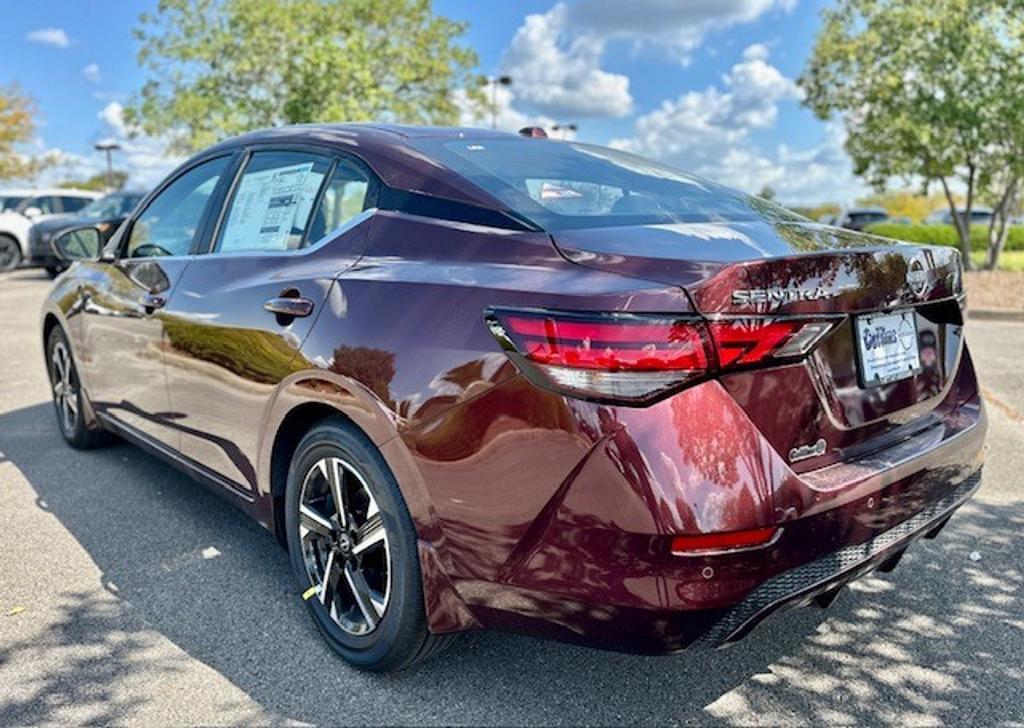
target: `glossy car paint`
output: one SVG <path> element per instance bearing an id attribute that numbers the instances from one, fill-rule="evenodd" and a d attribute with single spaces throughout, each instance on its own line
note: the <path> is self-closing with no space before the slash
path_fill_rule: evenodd
<path id="1" fill-rule="evenodd" d="M 656 653 L 686 647 L 765 579 L 886 531 L 952 490 L 979 468 L 986 422 L 962 328 L 962 293 L 954 253 L 928 248 L 931 289 L 918 298 L 905 282 L 909 263 L 920 250 L 813 224 L 706 223 L 559 232 L 502 228 L 373 208 L 325 242 L 295 253 L 227 256 L 208 254 L 212 226 L 191 256 L 79 264 L 59 280 L 44 309 L 44 326 L 65 326 L 97 421 L 128 436 L 197 476 L 279 534 L 287 463 L 298 432 L 329 413 L 343 413 L 378 446 L 401 487 L 417 528 L 429 622 L 435 633 L 484 627 L 515 630 L 618 649 Z M 754 314 L 836 316 L 841 322 L 810 359 L 765 371 L 737 372 L 683 389 L 647 407 L 612 406 L 570 398 L 533 386 L 509 361 L 484 323 L 483 310 L 496 305 L 587 311 L 652 312 L 722 317 Z M 202 156 L 303 144 L 354 155 L 391 186 L 500 212 L 503 204 L 408 145 L 407 135 L 457 135 L 460 131 L 356 126 L 282 128 L 230 141 Z M 849 317 L 857 312 L 910 308 L 935 340 L 934 364 L 908 380 L 877 388 L 866 399 L 856 383 Z M 737 553 L 679 556 L 670 553 L 671 536 L 767 527 L 782 528 L 770 545 Z M 796 285 L 829 290 L 829 297 L 754 308 L 735 304 L 733 290 Z M 315 302 L 312 316 L 282 322 L 263 309 L 263 301 L 290 290 Z M 821 437 L 827 441 L 827 454 L 796 463 L 786 460 L 790 448 Z M 225 346 L 199 349 L 181 343 L 197 332 Z M 166 301 L 162 309 L 145 306 L 156 280 Z M 271 360 L 253 361 L 255 349 L 271 353 Z"/>

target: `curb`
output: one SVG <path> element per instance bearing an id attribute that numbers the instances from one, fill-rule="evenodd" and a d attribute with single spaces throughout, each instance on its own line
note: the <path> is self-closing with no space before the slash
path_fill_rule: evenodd
<path id="1" fill-rule="evenodd" d="M 977 309 L 967 308 L 967 320 L 993 321 L 1014 322 L 1024 322 L 1024 310 L 1016 309 Z"/>

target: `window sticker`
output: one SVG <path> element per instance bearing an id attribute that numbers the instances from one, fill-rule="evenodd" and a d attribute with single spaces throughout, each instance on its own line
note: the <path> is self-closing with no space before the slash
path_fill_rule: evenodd
<path id="1" fill-rule="evenodd" d="M 293 236 L 300 237 L 324 174 L 312 174 L 314 161 L 244 174 L 234 198 L 219 250 L 225 252 L 245 250 L 288 250 Z"/>

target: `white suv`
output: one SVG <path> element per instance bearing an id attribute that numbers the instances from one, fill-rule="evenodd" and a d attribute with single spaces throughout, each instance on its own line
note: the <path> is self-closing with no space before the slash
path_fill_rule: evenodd
<path id="1" fill-rule="evenodd" d="M 100 197 L 101 193 L 81 190 L 56 188 L 44 189 L 0 190 L 0 271 L 9 271 L 17 267 L 29 252 L 29 230 L 36 221 L 57 215 L 76 213 L 91 201 Z"/>

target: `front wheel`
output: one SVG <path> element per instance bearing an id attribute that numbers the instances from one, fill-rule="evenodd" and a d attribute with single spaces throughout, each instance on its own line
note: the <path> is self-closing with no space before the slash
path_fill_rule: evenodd
<path id="1" fill-rule="evenodd" d="M 398 485 L 376 447 L 345 420 L 332 418 L 314 427 L 300 442 L 290 466 L 286 495 L 286 527 L 291 564 L 311 616 L 331 647 L 352 665 L 365 670 L 384 671 L 402 670 L 436 652 L 450 638 L 430 634 L 427 628 L 415 529 Z"/>
<path id="2" fill-rule="evenodd" d="M 18 267 L 22 259 L 22 253 L 20 245 L 13 237 L 6 235 L 0 235 L 0 272 L 6 272 L 14 270 Z"/>

